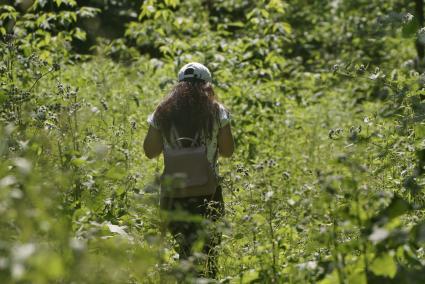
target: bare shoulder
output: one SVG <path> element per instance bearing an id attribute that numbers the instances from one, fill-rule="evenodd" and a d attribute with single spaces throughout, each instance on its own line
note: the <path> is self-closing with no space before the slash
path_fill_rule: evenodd
<path id="1" fill-rule="evenodd" d="M 219 128 L 222 128 L 230 124 L 231 118 L 230 112 L 229 109 L 222 104 L 217 102 L 218 106 L 218 114 L 219 124 Z"/>
<path id="2" fill-rule="evenodd" d="M 224 157 L 229 157 L 233 154 L 234 150 L 234 142 L 230 124 L 228 124 L 219 129 L 218 138 L 218 147 L 220 155 Z"/>

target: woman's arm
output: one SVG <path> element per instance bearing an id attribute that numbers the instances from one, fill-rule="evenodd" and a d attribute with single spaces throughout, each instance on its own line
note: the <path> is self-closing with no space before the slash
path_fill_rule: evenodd
<path id="1" fill-rule="evenodd" d="M 219 154 L 224 157 L 229 157 L 233 154 L 234 150 L 234 145 L 233 136 L 231 130 L 230 124 L 229 124 L 219 129 L 218 138 L 218 146 Z"/>
<path id="2" fill-rule="evenodd" d="M 144 140 L 143 148 L 144 148 L 145 155 L 150 159 L 151 159 L 157 156 L 162 152 L 163 146 L 163 140 L 161 132 L 157 129 L 149 125 L 149 129 L 147 134 Z"/>

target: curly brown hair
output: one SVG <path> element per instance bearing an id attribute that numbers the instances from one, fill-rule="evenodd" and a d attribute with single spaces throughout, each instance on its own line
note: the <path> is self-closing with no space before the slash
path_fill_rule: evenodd
<path id="1" fill-rule="evenodd" d="M 194 138 L 197 133 L 202 133 L 205 138 L 211 138 L 214 124 L 218 120 L 219 106 L 211 83 L 202 80 L 192 79 L 183 81 L 175 85 L 169 95 L 160 103 L 155 112 L 154 118 L 166 140 L 170 143 L 170 135 L 172 126 L 175 127 L 180 137 L 187 137 Z"/>

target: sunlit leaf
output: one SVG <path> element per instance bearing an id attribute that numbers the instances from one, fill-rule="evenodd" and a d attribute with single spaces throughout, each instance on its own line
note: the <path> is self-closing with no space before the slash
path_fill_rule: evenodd
<path id="1" fill-rule="evenodd" d="M 381 256 L 380 256 L 374 260 L 371 264 L 370 268 L 372 272 L 376 275 L 381 276 L 385 276 L 393 279 L 397 272 L 397 265 L 393 257 L 387 253 Z"/>

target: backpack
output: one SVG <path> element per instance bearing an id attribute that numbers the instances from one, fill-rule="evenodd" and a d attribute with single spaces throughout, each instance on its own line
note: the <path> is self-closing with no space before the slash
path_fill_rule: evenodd
<path id="1" fill-rule="evenodd" d="M 217 177 L 213 168 L 207 158 L 206 146 L 197 142 L 197 134 L 194 139 L 186 137 L 176 138 L 176 147 L 168 147 L 164 148 L 164 171 L 161 177 L 161 195 L 164 197 L 171 197 L 176 198 L 202 196 L 214 194 L 218 185 Z M 189 147 L 183 147 L 182 142 L 186 140 L 191 142 Z"/>

